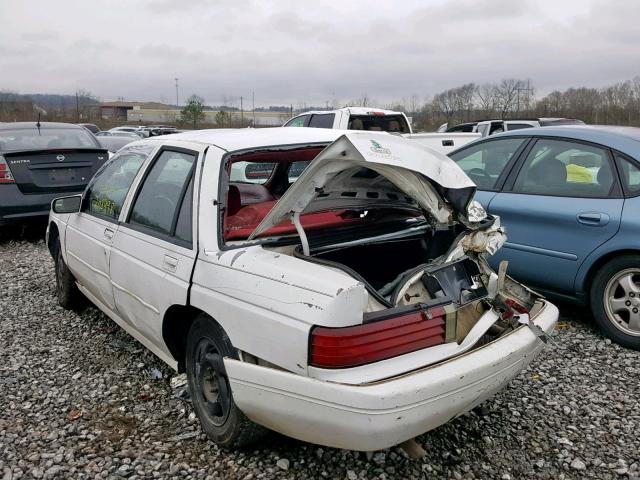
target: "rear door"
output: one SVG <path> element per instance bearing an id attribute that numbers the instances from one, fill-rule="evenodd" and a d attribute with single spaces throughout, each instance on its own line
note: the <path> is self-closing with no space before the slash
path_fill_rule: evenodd
<path id="1" fill-rule="evenodd" d="M 88 186 L 83 198 L 81 210 L 78 214 L 70 215 L 66 231 L 65 246 L 68 266 L 79 283 L 98 301 L 113 312 L 115 305 L 109 274 L 109 266 L 112 241 L 118 227 L 118 221 L 129 190 L 142 165 L 153 149 L 151 145 L 126 147 L 113 157 L 97 174 Z"/>
<path id="2" fill-rule="evenodd" d="M 502 186 L 512 166 L 529 141 L 528 137 L 509 137 L 505 138 L 495 138 L 475 143 L 452 154 L 450 156 L 465 172 L 478 187 L 474 198 L 482 204 L 487 211 L 492 199 Z"/>
<path id="3" fill-rule="evenodd" d="M 162 322 L 165 312 L 172 305 L 186 305 L 191 275 L 196 256 L 195 231 L 193 216 L 197 185 L 197 161 L 204 155 L 205 147 L 194 144 L 192 148 L 164 146 L 155 154 L 133 196 L 125 217 L 114 237 L 110 266 L 110 273 L 118 314 L 158 348 L 163 349 Z"/>
<path id="4" fill-rule="evenodd" d="M 62 149 L 11 152 L 4 155 L 17 185 L 21 192 L 26 194 L 82 191 L 96 172 L 108 158 L 107 150 L 98 148 L 88 149 Z"/>
<path id="5" fill-rule="evenodd" d="M 500 216 L 502 224 L 506 226 L 508 239 L 505 245 L 490 261 L 495 268 L 501 260 L 509 260 L 509 273 L 526 284 L 560 292 L 573 293 L 574 281 L 579 266 L 589 253 L 616 234 L 619 228 L 623 201 L 620 187 L 610 151 L 600 146 L 559 138 L 540 138 L 535 141 L 507 181 L 504 190 L 494 196 L 490 203 L 489 212 Z"/>

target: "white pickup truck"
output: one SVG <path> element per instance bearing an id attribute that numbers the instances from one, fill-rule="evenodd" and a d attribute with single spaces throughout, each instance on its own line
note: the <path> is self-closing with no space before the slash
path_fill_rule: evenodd
<path id="1" fill-rule="evenodd" d="M 340 109 L 323 111 L 308 111 L 293 117 L 286 122 L 283 127 L 306 127 L 348 130 L 383 131 L 400 135 L 418 142 L 428 147 L 445 154 L 481 137 L 480 133 L 451 133 L 447 132 L 429 133 L 413 133 L 410 120 L 403 112 L 365 107 L 345 107 Z"/>

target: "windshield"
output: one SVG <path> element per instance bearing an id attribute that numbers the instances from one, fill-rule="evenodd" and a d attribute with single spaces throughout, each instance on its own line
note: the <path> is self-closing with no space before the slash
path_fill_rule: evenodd
<path id="1" fill-rule="evenodd" d="M 92 134 L 83 128 L 74 129 L 60 128 L 52 129 L 42 128 L 40 129 L 27 129 L 5 130 L 0 130 L 0 151 L 7 152 L 16 151 L 37 150 L 57 148 L 100 148 Z"/>
<path id="2" fill-rule="evenodd" d="M 353 130 L 384 131 L 389 132 L 408 133 L 410 132 L 408 123 L 403 115 L 351 115 L 349 120 L 348 129 Z"/>

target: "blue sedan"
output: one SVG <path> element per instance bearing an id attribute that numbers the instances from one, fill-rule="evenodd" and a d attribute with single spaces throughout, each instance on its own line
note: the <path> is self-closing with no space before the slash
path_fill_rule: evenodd
<path id="1" fill-rule="evenodd" d="M 526 129 L 498 135 L 467 145 L 449 155 L 478 185 L 476 198 L 490 214 L 499 215 L 507 230 L 508 242 L 490 261 L 494 269 L 502 260 L 509 260 L 508 272 L 511 276 L 555 298 L 576 301 L 591 307 L 596 322 L 605 335 L 621 345 L 640 350 L 640 128 L 614 127 L 568 126 Z"/>

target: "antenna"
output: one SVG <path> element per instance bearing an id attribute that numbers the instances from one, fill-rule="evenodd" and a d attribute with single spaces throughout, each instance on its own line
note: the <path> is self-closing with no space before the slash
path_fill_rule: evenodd
<path id="1" fill-rule="evenodd" d="M 38 112 L 38 119 L 36 125 L 39 130 L 40 130 L 41 125 L 40 120 L 41 116 L 41 112 Z"/>

